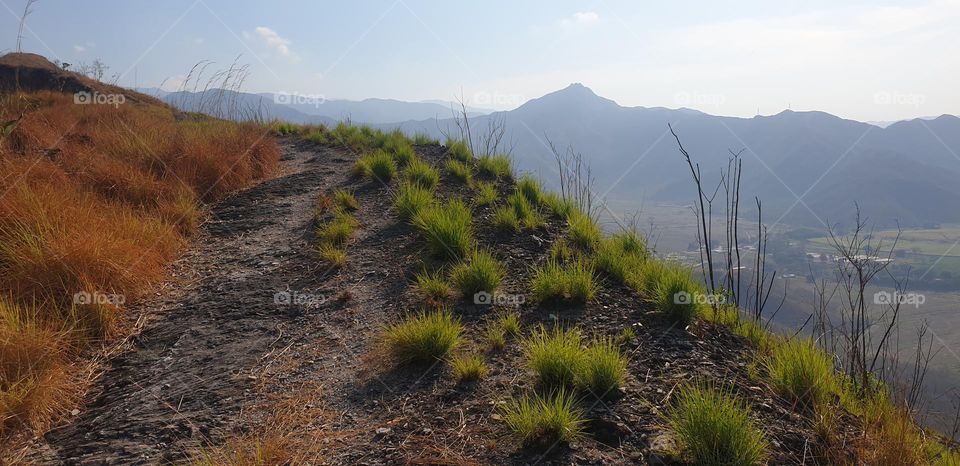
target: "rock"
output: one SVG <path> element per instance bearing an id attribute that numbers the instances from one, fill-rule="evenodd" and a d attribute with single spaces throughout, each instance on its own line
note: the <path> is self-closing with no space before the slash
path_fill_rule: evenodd
<path id="1" fill-rule="evenodd" d="M 677 448 L 676 442 L 672 435 L 668 433 L 660 433 L 653 437 L 649 444 L 648 459 L 650 464 L 654 465 L 661 464 L 670 464 L 673 456 Z"/>
<path id="2" fill-rule="evenodd" d="M 71 415 L 73 416 L 77 416 L 79 415 L 81 411 L 78 409 L 74 409 L 71 411 Z"/>
<path id="3" fill-rule="evenodd" d="M 390 433 L 391 429 L 387 427 L 381 427 L 376 429 L 376 434 L 379 435 L 386 435 Z"/>

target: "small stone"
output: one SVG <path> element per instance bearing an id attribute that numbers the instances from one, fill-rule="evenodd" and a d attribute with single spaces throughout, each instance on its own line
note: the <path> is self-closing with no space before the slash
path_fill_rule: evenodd
<path id="1" fill-rule="evenodd" d="M 77 416 L 79 415 L 81 411 L 78 409 L 74 409 L 71 411 L 71 415 L 73 416 Z"/>
<path id="2" fill-rule="evenodd" d="M 379 435 L 385 435 L 390 433 L 391 429 L 387 427 L 381 427 L 376 429 L 376 434 Z"/>
<path id="3" fill-rule="evenodd" d="M 491 414 L 491 419 L 499 421 L 503 418 L 500 415 L 496 414 Z"/>

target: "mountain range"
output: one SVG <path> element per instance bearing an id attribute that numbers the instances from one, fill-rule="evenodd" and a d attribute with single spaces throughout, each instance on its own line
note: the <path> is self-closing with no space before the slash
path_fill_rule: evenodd
<path id="1" fill-rule="evenodd" d="M 857 205 L 877 226 L 929 226 L 945 223 L 960 223 L 960 209 L 952 208 L 960 199 L 960 118 L 950 115 L 880 124 L 853 121 L 822 112 L 784 111 L 774 115 L 745 118 L 710 115 L 696 110 L 655 107 L 627 107 L 597 95 L 583 84 L 576 84 L 527 102 L 514 110 L 489 113 L 479 109 L 468 109 L 474 128 L 485 128 L 491 120 L 504 122 L 517 169 L 538 174 L 548 185 L 557 178 L 556 165 L 548 143 L 583 153 L 595 178 L 595 194 L 638 208 L 649 203 L 690 204 L 697 195 L 687 166 L 668 127 L 670 123 L 712 187 L 719 181 L 719 174 L 733 152 L 740 152 L 743 162 L 741 214 L 754 216 L 754 195 L 764 202 L 764 219 L 821 230 L 827 226 L 843 225 L 851 219 Z M 293 103 L 288 96 L 224 92 L 243 107 L 258 108 L 264 117 L 303 123 L 331 125 L 345 119 L 386 129 L 399 128 L 408 133 L 425 133 L 438 138 L 457 132 L 449 104 L 375 99 L 359 101 L 335 100 Z M 186 92 L 153 94 L 186 110 L 200 110 L 209 95 Z"/>

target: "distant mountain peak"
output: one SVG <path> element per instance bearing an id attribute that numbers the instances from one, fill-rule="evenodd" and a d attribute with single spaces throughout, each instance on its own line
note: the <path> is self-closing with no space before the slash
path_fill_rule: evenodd
<path id="1" fill-rule="evenodd" d="M 539 98 L 530 100 L 516 110 L 572 111 L 587 111 L 599 109 L 605 107 L 620 107 L 614 101 L 599 96 L 580 82 L 570 84 L 564 88 L 545 95 Z"/>

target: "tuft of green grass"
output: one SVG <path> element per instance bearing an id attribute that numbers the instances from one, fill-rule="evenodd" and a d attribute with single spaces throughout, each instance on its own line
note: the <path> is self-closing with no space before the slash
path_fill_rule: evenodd
<path id="1" fill-rule="evenodd" d="M 593 264 L 595 268 L 621 283 L 627 283 L 629 275 L 639 269 L 647 258 L 646 248 L 642 240 L 633 232 L 624 232 L 603 240 L 598 245 L 593 256 Z"/>
<path id="2" fill-rule="evenodd" d="M 833 363 L 829 356 L 824 352 L 810 339 L 793 339 L 773 346 L 772 353 L 766 361 L 766 366 L 774 386 L 779 392 L 806 408 L 815 409 L 824 406 L 837 386 Z"/>
<path id="3" fill-rule="evenodd" d="M 552 446 L 558 442 L 570 442 L 583 438 L 583 431 L 586 421 L 582 410 L 577 407 L 577 401 L 572 393 L 560 388 L 544 396 L 537 394 L 532 396 L 512 400 L 500 408 L 501 414 L 505 423 L 515 437 L 523 444 L 528 446 L 537 444 L 547 447 Z"/>
<path id="4" fill-rule="evenodd" d="M 465 298 L 472 298 L 475 293 L 481 292 L 494 293 L 505 275 L 505 271 L 502 265 L 488 252 L 481 250 L 474 250 L 468 258 L 455 266 L 451 272 L 451 280 Z"/>
<path id="5" fill-rule="evenodd" d="M 676 399 L 668 413 L 671 425 L 681 446 L 690 457 L 695 464 L 710 465 L 762 465 L 767 457 L 767 441 L 750 416 L 749 410 L 743 401 L 727 391 L 717 389 L 707 384 L 692 384 L 681 387 L 678 391 Z"/>
<path id="6" fill-rule="evenodd" d="M 575 213 L 578 213 L 578 209 L 574 201 L 570 199 L 564 199 L 554 192 L 546 192 L 541 197 L 541 204 L 545 206 L 555 217 L 566 219 L 567 218 Z"/>
<path id="7" fill-rule="evenodd" d="M 519 189 L 507 199 L 507 203 L 514 211 L 516 217 L 522 227 L 530 229 L 538 227 L 543 224 L 543 219 L 532 202 L 525 196 L 524 196 Z"/>
<path id="8" fill-rule="evenodd" d="M 319 249 L 319 255 L 323 261 L 324 261 L 332 267 L 341 268 L 346 265 L 347 259 L 347 255 L 346 251 L 338 247 L 330 245 L 321 245 Z"/>
<path id="9" fill-rule="evenodd" d="M 553 243 L 549 252 L 549 260 L 562 264 L 572 260 L 578 257 L 576 252 L 571 248 L 568 242 L 565 238 L 559 238 Z"/>
<path id="10" fill-rule="evenodd" d="M 477 381 L 486 375 L 487 371 L 487 366 L 481 355 L 474 355 L 466 356 L 460 355 L 451 359 L 450 364 L 455 380 L 460 383 L 471 382 Z"/>
<path id="11" fill-rule="evenodd" d="M 531 285 L 531 289 L 534 299 L 540 302 L 544 302 L 556 299 L 562 299 L 580 302 L 590 301 L 595 296 L 598 286 L 595 279 L 592 267 L 582 260 L 576 260 L 561 265 L 555 261 L 549 260 L 544 266 L 535 268 Z"/>
<path id="12" fill-rule="evenodd" d="M 406 165 L 405 173 L 406 180 L 413 184 L 415 184 L 427 189 L 433 189 L 439 182 L 439 172 L 428 163 L 418 158 L 410 160 Z"/>
<path id="13" fill-rule="evenodd" d="M 497 322 L 498 326 L 507 334 L 516 336 L 520 334 L 521 326 L 519 316 L 516 312 L 504 312 L 498 317 Z"/>
<path id="14" fill-rule="evenodd" d="M 599 398 L 604 398 L 614 393 L 623 383 L 627 370 L 627 362 L 618 345 L 613 339 L 609 338 L 595 338 L 584 351 L 583 363 L 577 374 L 576 384 Z"/>
<path id="15" fill-rule="evenodd" d="M 394 197 L 394 208 L 401 219 L 407 220 L 411 220 L 423 209 L 429 206 L 433 203 L 434 197 L 433 192 L 415 183 L 403 182 L 400 186 Z"/>
<path id="16" fill-rule="evenodd" d="M 508 206 L 502 206 L 493 211 L 492 218 L 492 224 L 497 230 L 504 231 L 511 231 L 515 232 L 520 231 L 520 222 L 514 209 Z"/>
<path id="17" fill-rule="evenodd" d="M 418 145 L 439 145 L 439 140 L 433 138 L 427 134 L 423 133 L 416 133 L 412 140 L 413 144 Z"/>
<path id="18" fill-rule="evenodd" d="M 506 345 L 506 333 L 503 328 L 491 322 L 491 323 L 486 326 L 485 336 L 486 335 L 487 346 L 492 350 L 502 350 Z"/>
<path id="19" fill-rule="evenodd" d="M 334 194 L 334 201 L 339 208 L 344 211 L 354 211 L 359 208 L 359 204 L 355 196 L 351 191 L 341 190 L 337 190 Z"/>
<path id="20" fill-rule="evenodd" d="M 413 218 L 413 224 L 425 237 L 432 252 L 436 256 L 455 260 L 463 258 L 473 247 L 474 243 L 473 232 L 471 224 L 472 214 L 467 206 L 460 199 L 453 199 L 441 205 L 434 204 L 420 209 Z"/>
<path id="21" fill-rule="evenodd" d="M 690 272 L 678 265 L 663 267 L 659 276 L 655 278 L 656 284 L 653 290 L 652 300 L 656 309 L 665 315 L 671 320 L 681 325 L 687 325 L 697 316 L 701 313 L 700 297 L 704 294 L 703 287 L 691 276 Z"/>
<path id="22" fill-rule="evenodd" d="M 474 199 L 475 205 L 480 206 L 491 205 L 495 203 L 498 197 L 498 192 L 494 183 L 481 181 L 475 184 L 477 193 Z"/>
<path id="23" fill-rule="evenodd" d="M 533 205 L 539 205 L 543 198 L 543 191 L 538 180 L 527 174 L 520 178 L 516 185 L 517 191 L 529 201 Z"/>
<path id="24" fill-rule="evenodd" d="M 472 172 L 470 167 L 465 163 L 457 159 L 448 159 L 445 164 L 447 172 L 460 181 L 469 185 L 472 179 Z"/>
<path id="25" fill-rule="evenodd" d="M 419 159 L 417 156 L 415 151 L 411 145 L 408 143 L 398 147 L 392 152 L 394 158 L 400 166 L 407 166 L 412 162 Z"/>
<path id="26" fill-rule="evenodd" d="M 419 293 L 430 303 L 434 305 L 440 305 L 449 299 L 452 295 L 453 291 L 449 283 L 439 274 L 432 274 L 428 272 L 424 272 L 416 275 L 416 287 Z"/>
<path id="27" fill-rule="evenodd" d="M 574 383 L 578 372 L 583 363 L 584 353 L 581 348 L 582 337 L 579 329 L 575 328 L 565 330 L 556 325 L 550 332 L 542 325 L 524 341 L 524 355 L 528 366 L 536 373 L 540 384 L 547 387 L 570 386 Z"/>
<path id="28" fill-rule="evenodd" d="M 443 358 L 460 344 L 460 337 L 462 330 L 462 324 L 447 311 L 438 310 L 430 312 L 423 312 L 409 316 L 403 320 L 386 328 L 383 335 L 385 342 L 393 357 L 401 363 L 429 363 Z"/>
<path id="29" fill-rule="evenodd" d="M 585 250 L 592 250 L 600 241 L 602 236 L 602 232 L 593 218 L 585 214 L 577 212 L 568 217 L 568 235 L 571 242 L 575 245 Z"/>
<path id="30" fill-rule="evenodd" d="M 472 160 L 473 156 L 472 152 L 465 142 L 458 140 L 448 139 L 446 143 L 447 153 L 450 158 L 464 162 Z"/>
<path id="31" fill-rule="evenodd" d="M 310 142 L 321 145 L 333 145 L 335 142 L 326 127 L 320 126 L 322 127 L 310 129 L 303 138 Z"/>
<path id="32" fill-rule="evenodd" d="M 321 245 L 343 245 L 350 239 L 358 225 L 357 221 L 350 215 L 341 211 L 337 211 L 331 221 L 318 227 L 316 232 L 318 240 Z"/>
<path id="33" fill-rule="evenodd" d="M 508 155 L 487 155 L 480 157 L 477 161 L 477 166 L 480 173 L 498 178 L 503 178 L 508 179 L 513 177 L 512 161 Z"/>
<path id="34" fill-rule="evenodd" d="M 354 172 L 380 181 L 384 183 L 387 183 L 394 178 L 397 172 L 397 166 L 393 156 L 382 150 L 378 150 L 360 158 L 354 166 Z"/>
<path id="35" fill-rule="evenodd" d="M 301 127 L 297 124 L 285 122 L 277 122 L 274 126 L 274 130 L 275 134 L 282 136 L 286 135 L 297 134 L 301 133 Z"/>

